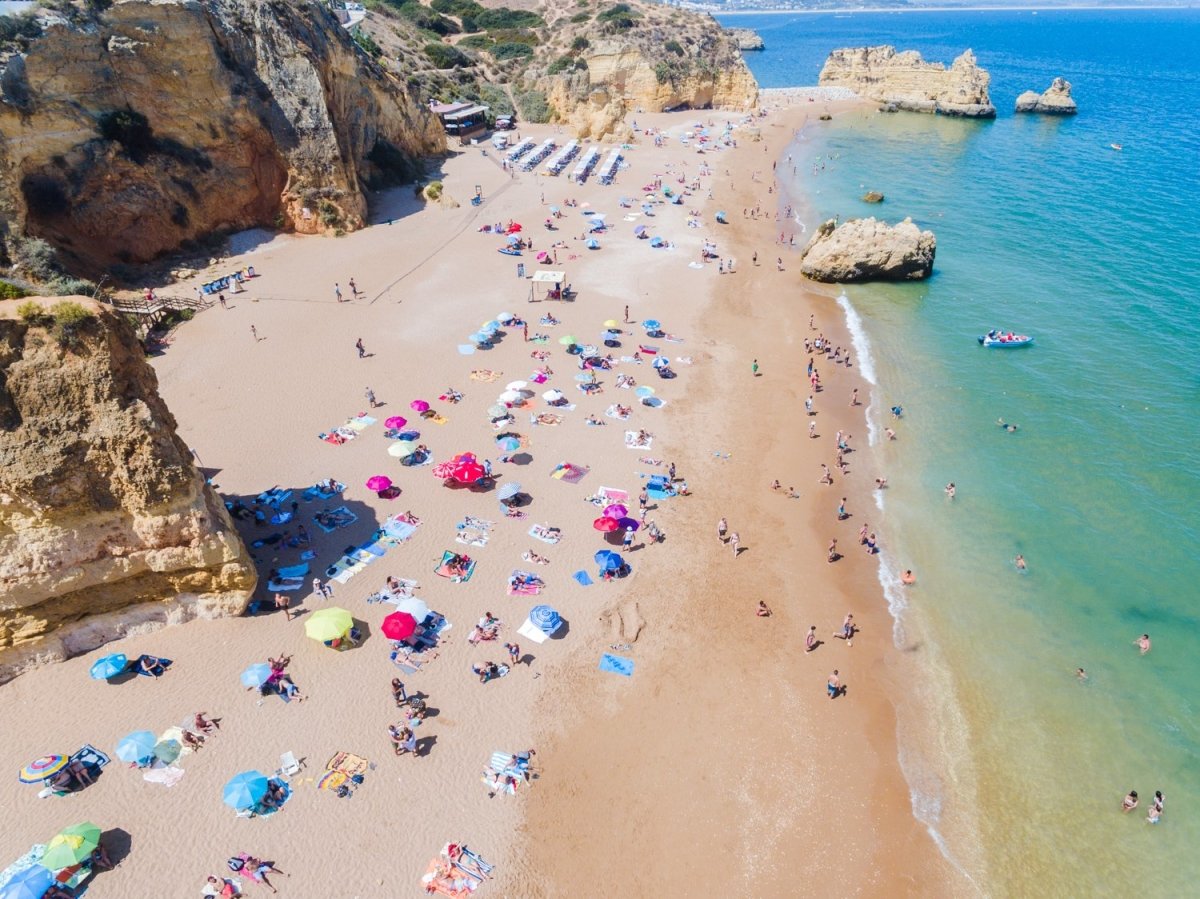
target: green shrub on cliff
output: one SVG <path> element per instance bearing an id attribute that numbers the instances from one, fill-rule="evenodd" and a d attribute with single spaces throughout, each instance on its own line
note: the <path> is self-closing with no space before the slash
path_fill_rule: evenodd
<path id="1" fill-rule="evenodd" d="M 433 64 L 437 69 L 446 69 L 467 66 L 471 64 L 471 59 L 455 47 L 440 43 L 427 43 L 423 49 L 424 54 Z"/>
<path id="2" fill-rule="evenodd" d="M 80 335 L 95 318 L 95 314 L 78 303 L 73 301 L 64 301 L 55 304 L 50 311 L 54 321 L 52 333 L 61 346 L 68 347 L 74 346 L 78 341 Z"/>
<path id="3" fill-rule="evenodd" d="M 510 42 L 496 44 L 488 50 L 495 59 L 499 61 L 522 58 L 528 58 L 532 57 L 534 52 L 533 47 L 526 43 Z"/>
<path id="4" fill-rule="evenodd" d="M 0 45 L 12 43 L 25 48 L 29 41 L 41 35 L 42 27 L 36 16 L 30 13 L 15 15 L 0 15 Z"/>
<path id="5" fill-rule="evenodd" d="M 523 118 L 527 121 L 533 123 L 544 123 L 549 121 L 551 117 L 551 110 L 545 93 L 535 90 L 530 90 L 515 94 L 515 102 Z"/>
<path id="6" fill-rule="evenodd" d="M 377 58 L 381 56 L 383 51 L 377 42 L 368 34 L 359 28 L 355 28 L 351 34 L 351 36 L 357 45 L 365 52 L 373 58 Z"/>
<path id="7" fill-rule="evenodd" d="M 438 13 L 462 17 L 475 17 L 484 11 L 484 7 L 473 0 L 432 0 L 430 7 Z"/>
<path id="8" fill-rule="evenodd" d="M 0 300 L 17 299 L 27 296 L 25 291 L 16 285 L 6 281 L 0 281 Z"/>
<path id="9" fill-rule="evenodd" d="M 525 10 L 515 10 L 504 7 L 499 7 L 494 9 L 486 9 L 472 16 L 478 26 L 489 31 L 509 29 L 534 28 L 545 26 L 545 21 L 536 13 Z"/>
<path id="10" fill-rule="evenodd" d="M 26 238 L 19 241 L 15 248 L 15 255 L 18 265 L 34 279 L 40 281 L 46 281 L 51 279 L 59 273 L 60 269 L 55 249 L 47 242 L 39 238 Z"/>
<path id="11" fill-rule="evenodd" d="M 47 324 L 51 319 L 45 309 L 37 302 L 30 300 L 18 306 L 16 312 L 20 319 L 27 324 L 32 325 Z"/>

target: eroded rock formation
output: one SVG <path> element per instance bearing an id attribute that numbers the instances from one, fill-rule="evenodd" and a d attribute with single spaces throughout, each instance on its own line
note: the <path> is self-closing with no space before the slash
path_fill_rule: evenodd
<path id="1" fill-rule="evenodd" d="M 897 52 L 893 46 L 884 46 L 836 49 L 828 56 L 819 77 L 819 85 L 847 87 L 863 97 L 876 101 L 889 108 L 966 117 L 993 117 L 997 113 L 989 98 L 990 77 L 987 71 L 979 67 L 972 51 L 968 49 L 947 68 L 944 64 L 925 62 L 917 51 Z"/>
<path id="2" fill-rule="evenodd" d="M 735 41 L 740 51 L 759 51 L 765 49 L 765 43 L 761 35 L 752 29 L 746 28 L 729 28 L 725 30 Z"/>
<path id="3" fill-rule="evenodd" d="M 1077 113 L 1077 104 L 1071 96 L 1071 84 L 1061 77 L 1056 77 L 1048 89 L 1040 94 L 1034 91 L 1026 91 L 1018 96 L 1015 106 L 1016 113 L 1038 113 L 1056 115 L 1073 115 Z"/>
<path id="4" fill-rule="evenodd" d="M 95 314 L 72 328 L 68 345 L 63 345 L 61 324 L 23 320 L 15 312 L 22 301 L 0 301 L 0 683 L 34 665 L 85 652 L 132 630 L 199 617 L 240 614 L 257 582 L 254 567 L 223 505 L 194 466 L 189 449 L 175 433 L 176 423 L 157 392 L 157 379 L 128 323 L 91 300 L 70 298 Z M 51 301 L 35 301 L 52 310 Z"/>
<path id="5" fill-rule="evenodd" d="M 52 25 L 25 53 L 11 58 L 0 79 L 0 208 L 15 228 L 57 245 L 72 268 L 93 275 L 118 262 L 140 263 L 214 232 L 258 226 L 290 226 L 305 232 L 361 227 L 366 213 L 365 188 L 414 175 L 417 158 L 445 148 L 440 126 L 398 83 L 361 53 L 325 5 L 309 0 L 123 0 L 90 20 Z"/>
<path id="6" fill-rule="evenodd" d="M 802 273 L 813 280 L 844 283 L 883 280 L 919 280 L 931 275 L 936 249 L 936 239 L 932 231 L 922 231 L 908 218 L 894 227 L 873 218 L 849 220 L 839 225 L 832 219 L 820 225 L 804 250 L 801 267 Z"/>

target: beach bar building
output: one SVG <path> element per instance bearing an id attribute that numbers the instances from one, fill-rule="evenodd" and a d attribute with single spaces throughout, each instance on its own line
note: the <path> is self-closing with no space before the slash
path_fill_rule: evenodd
<path id="1" fill-rule="evenodd" d="M 438 116 L 448 137 L 453 138 L 457 137 L 463 144 L 467 144 L 472 138 L 486 133 L 488 129 L 487 115 L 488 107 L 483 105 L 461 102 L 440 104 L 430 101 L 430 110 Z"/>

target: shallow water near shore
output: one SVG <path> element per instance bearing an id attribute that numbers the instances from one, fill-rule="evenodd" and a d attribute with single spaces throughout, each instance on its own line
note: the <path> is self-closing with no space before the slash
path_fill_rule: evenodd
<path id="1" fill-rule="evenodd" d="M 997 121 L 975 122 L 867 111 L 808 126 L 791 149 L 794 176 L 779 162 L 779 175 L 812 207 L 807 226 L 826 216 L 912 217 L 939 237 L 935 276 L 926 283 L 849 288 L 845 293 L 872 351 L 875 415 L 899 403 L 898 437 L 864 454 L 851 478 L 890 477 L 881 529 L 887 564 L 915 568 L 920 579 L 897 612 L 927 644 L 939 734 L 900 735 L 936 768 L 910 777 L 919 811 L 947 840 L 949 854 L 985 876 L 980 885 L 994 895 L 1125 895 L 1140 887 L 1175 896 L 1194 891 L 1200 736 L 1191 693 L 1200 673 L 1200 614 L 1196 610 L 1200 416 L 1198 232 L 1191 205 L 1200 194 L 1200 122 L 1193 101 L 1200 87 L 1200 14 L 1195 11 L 1040 12 L 722 17 L 722 23 L 759 29 L 770 49 L 747 57 L 764 87 L 813 84 L 826 53 L 833 47 L 889 43 L 947 62 L 970 45 L 991 75 Z M 1071 80 L 1081 113 L 1069 120 L 1014 115 L 1010 108 L 1019 91 L 1045 88 L 1056 74 Z M 1121 816 L 1120 799 L 1130 789 L 1167 794 L 1167 811 L 1157 828 L 1145 823 L 1144 810 Z M 993 326 L 1033 334 L 1037 344 L 1026 350 L 984 350 L 975 338 Z M 976 867 L 954 826 L 940 824 L 976 811 L 985 857 Z M 1131 641 L 1149 631 L 1154 651 L 1141 658 Z M 858 200 L 868 188 L 887 194 L 881 207 Z M 1015 434 L 997 427 L 997 418 L 1020 425 Z M 1020 552 L 1030 563 L 1019 573 L 1011 561 Z M 953 501 L 941 489 L 952 480 L 958 487 Z"/>

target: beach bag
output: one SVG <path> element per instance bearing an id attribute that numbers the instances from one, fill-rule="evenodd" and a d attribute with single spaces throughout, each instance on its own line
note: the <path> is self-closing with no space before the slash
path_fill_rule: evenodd
<path id="1" fill-rule="evenodd" d="M 231 857 L 227 862 L 229 869 L 234 872 L 241 872 L 245 865 L 245 861 L 239 857 Z"/>

